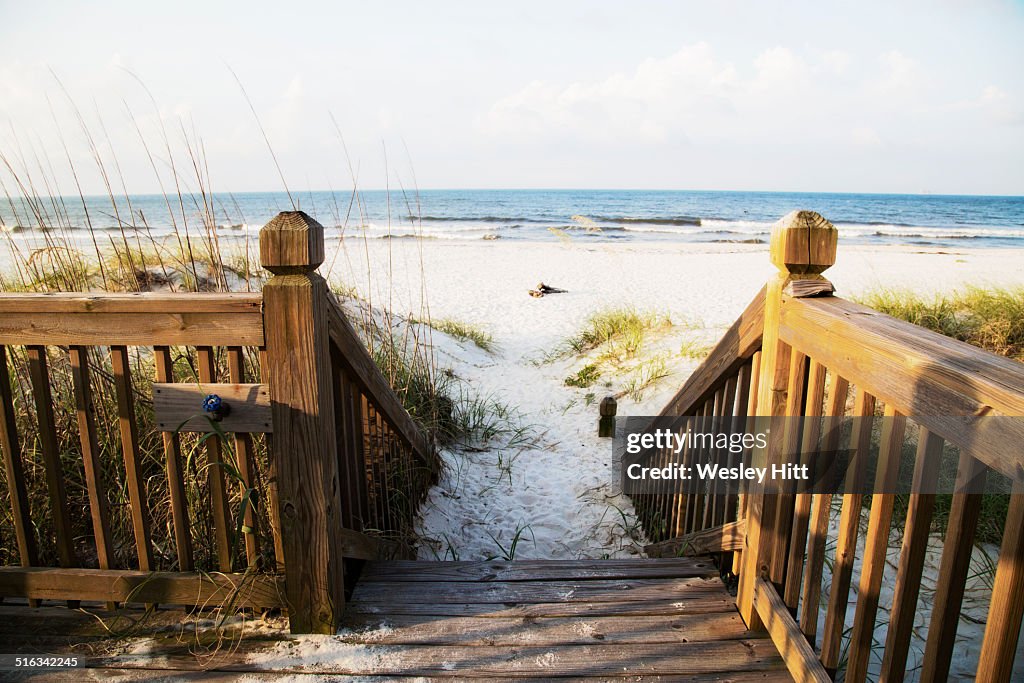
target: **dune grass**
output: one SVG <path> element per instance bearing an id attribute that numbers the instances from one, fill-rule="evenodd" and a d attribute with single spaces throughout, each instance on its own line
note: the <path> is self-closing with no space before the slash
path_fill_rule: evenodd
<path id="1" fill-rule="evenodd" d="M 484 351 L 493 352 L 495 347 L 495 343 L 492 335 L 480 326 L 450 318 L 430 320 L 429 325 L 435 329 L 462 341 L 470 341 Z"/>
<path id="2" fill-rule="evenodd" d="M 1006 288 L 985 288 L 974 286 L 956 292 L 929 297 L 902 290 L 877 289 L 857 298 L 858 302 L 889 315 L 1001 355 L 1024 361 L 1024 287 Z"/>

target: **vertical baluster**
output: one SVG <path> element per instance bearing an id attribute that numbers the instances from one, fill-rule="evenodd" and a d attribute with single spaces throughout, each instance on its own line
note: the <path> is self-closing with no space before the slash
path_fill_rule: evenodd
<path id="1" fill-rule="evenodd" d="M 737 389 L 742 375 L 738 374 L 727 379 L 723 392 L 724 398 L 722 414 L 718 422 L 718 430 L 725 433 L 732 433 L 735 428 L 735 419 L 738 411 L 737 404 Z M 724 524 L 730 515 L 726 508 L 730 499 L 726 494 L 728 483 L 720 479 L 715 479 L 713 487 L 713 508 L 710 526 L 718 526 Z M 731 447 L 727 446 L 723 449 L 719 449 L 717 463 L 723 468 L 731 465 L 734 458 Z"/>
<path id="2" fill-rule="evenodd" d="M 947 680 L 959 621 L 966 580 L 968 575 L 975 533 L 981 509 L 982 495 L 968 492 L 983 484 L 987 469 L 966 451 L 962 449 L 957 471 L 956 490 L 952 498 L 936 588 L 920 678 L 921 683 L 937 683 Z"/>
<path id="3" fill-rule="evenodd" d="M 823 572 L 832 503 L 832 494 L 814 494 L 810 515 L 808 546 L 801 613 L 799 622 L 803 633 L 812 646 L 816 640 Z M 830 462 L 822 462 L 820 456 L 813 465 L 818 473 L 830 464 L 839 445 L 841 434 L 839 427 L 842 422 L 848 395 L 849 385 L 846 379 L 833 374 L 828 407 L 825 414 L 822 450 Z"/>
<path id="4" fill-rule="evenodd" d="M 179 434 L 165 431 L 161 432 L 166 462 L 166 467 L 176 551 L 180 571 L 192 571 L 194 567 L 193 549 L 191 535 L 191 526 L 189 517 Z M 174 381 L 173 362 L 169 346 L 154 347 L 157 383 L 170 383 Z"/>
<path id="5" fill-rule="evenodd" d="M 347 420 L 348 401 L 345 392 L 345 375 L 340 351 L 332 344 L 331 349 L 332 387 L 334 395 L 334 405 L 335 413 L 334 420 L 339 476 L 342 493 L 342 524 L 347 528 L 356 529 L 357 498 L 354 493 L 352 465 L 348 434 L 350 426 Z"/>
<path id="6" fill-rule="evenodd" d="M 88 348 L 83 346 L 71 346 L 69 350 L 69 360 L 72 372 L 76 404 L 76 411 L 83 462 L 85 480 L 89 501 L 98 565 L 100 569 L 114 569 L 115 563 L 112 547 L 107 496 L 102 487 L 101 469 L 95 417 L 95 406 L 93 401 L 88 360 Z M 116 603 L 108 602 L 106 607 L 111 611 L 117 607 Z"/>
<path id="7" fill-rule="evenodd" d="M 139 446 L 128 350 L 126 346 L 111 346 L 110 350 L 118 413 L 118 422 L 126 473 L 126 485 L 128 490 L 133 529 L 136 545 L 139 567 L 143 571 L 150 571 L 154 569 L 152 546 L 150 536 L 150 516 L 146 505 L 147 497 L 141 465 Z"/>
<path id="8" fill-rule="evenodd" d="M 358 531 L 369 525 L 369 499 L 366 482 L 366 470 L 363 449 L 363 442 L 361 430 L 361 402 L 358 388 L 355 383 L 351 381 L 347 375 L 343 375 L 343 393 L 346 399 L 347 450 L 350 463 L 353 490 L 355 494 L 355 517 L 357 522 L 353 527 Z"/>
<path id="9" fill-rule="evenodd" d="M 673 525 L 671 531 L 672 537 L 678 537 L 684 533 L 689 494 L 689 480 L 680 479 L 677 485 L 677 491 L 674 504 L 675 508 Z M 677 461 L 684 466 L 690 456 L 690 444 L 688 438 L 679 454 Z M 687 416 L 682 419 L 682 429 L 679 433 L 684 435 L 692 430 L 694 425 L 694 417 Z"/>
<path id="10" fill-rule="evenodd" d="M 25 481 L 21 450 L 18 438 L 13 397 L 7 359 L 7 347 L 0 345 L 0 426 L 0 446 L 2 450 L 14 529 L 18 545 L 20 562 L 23 567 L 35 566 L 39 564 L 38 551 L 34 529 L 30 516 L 30 510 Z M 33 607 L 38 606 L 39 601 L 31 598 L 28 603 Z"/>
<path id="11" fill-rule="evenodd" d="M 901 683 L 904 679 L 910 643 L 913 635 L 917 603 L 930 532 L 943 446 L 943 440 L 921 426 L 919 433 L 912 487 L 906 519 L 886 642 L 879 679 L 880 683 Z"/>
<path id="12" fill-rule="evenodd" d="M 243 528 L 243 536 L 248 566 L 256 566 L 260 555 L 258 531 L 255 510 L 258 500 L 255 490 L 255 464 L 253 454 L 253 445 L 251 435 L 247 433 L 235 433 L 234 440 L 236 457 L 239 474 L 242 480 L 241 486 L 252 491 L 248 502 L 244 503 Z M 228 347 L 228 363 L 229 381 L 236 384 L 246 383 L 243 347 Z"/>
<path id="13" fill-rule="evenodd" d="M 867 676 L 868 663 L 874 635 L 880 590 L 885 569 L 890 527 L 895 499 L 894 490 L 897 483 L 906 423 L 906 418 L 891 406 L 886 404 L 882 427 L 878 466 L 865 541 L 860 581 L 852 634 L 850 640 L 846 679 L 852 683 L 863 683 Z"/>
<path id="14" fill-rule="evenodd" d="M 275 568 L 279 572 L 284 571 L 284 549 L 281 526 L 279 497 L 278 493 L 277 470 L 274 454 L 273 439 L 273 433 L 264 434 L 266 447 L 267 463 L 266 485 L 269 502 L 268 518 L 271 529 L 274 547 Z M 260 380 L 266 384 L 268 375 L 267 368 L 268 362 L 266 348 L 260 348 L 259 354 Z"/>
<path id="15" fill-rule="evenodd" d="M 227 572 L 232 571 L 232 528 L 228 506 L 228 497 L 226 491 L 223 452 L 219 436 L 211 436 L 204 441 L 207 457 L 207 474 L 214 525 L 219 570 Z M 215 355 L 213 347 L 197 347 L 197 366 L 200 384 L 211 384 L 217 382 Z"/>
<path id="16" fill-rule="evenodd" d="M 45 467 L 50 505 L 55 532 L 59 560 L 62 567 L 74 567 L 79 564 L 75 555 L 71 525 L 64 482 L 65 478 L 61 460 L 54 416 L 46 350 L 44 346 L 28 346 L 27 351 L 37 417 L 39 443 Z"/>
<path id="17" fill-rule="evenodd" d="M 779 424 L 783 431 L 782 447 L 773 463 L 792 462 L 799 449 L 801 420 L 799 419 L 804 409 L 808 364 L 807 356 L 795 349 L 790 348 L 786 386 L 784 417 L 780 420 L 773 420 L 773 424 Z M 788 558 L 790 550 L 795 500 L 795 482 L 786 480 L 776 482 L 778 494 L 775 498 L 775 516 L 772 525 L 774 531 L 775 543 L 769 570 L 770 575 L 778 578 L 775 582 L 781 586 L 780 593 L 784 592 Z M 789 346 L 780 341 L 779 347 L 782 352 Z"/>
<path id="18" fill-rule="evenodd" d="M 875 398 L 858 386 L 854 415 L 856 419 L 850 448 L 854 455 L 854 462 L 849 466 L 853 478 L 846 481 L 847 492 L 843 496 L 835 562 L 833 566 L 832 584 L 825 623 L 825 632 L 822 646 L 821 659 L 823 666 L 831 673 L 835 672 L 839 663 L 855 555 L 863 497 L 862 491 L 862 482 L 869 453 Z"/>
<path id="19" fill-rule="evenodd" d="M 757 418 L 757 406 L 761 368 L 762 351 L 758 350 L 752 355 L 749 374 L 749 383 L 745 430 L 748 433 L 753 433 L 756 428 Z M 740 487 L 737 502 L 737 518 L 746 521 L 748 517 L 748 509 L 747 500 L 748 482 L 742 481 Z M 740 574 L 742 567 L 743 550 L 734 553 L 732 574 Z M 741 462 L 745 467 L 751 464 L 753 450 L 748 448 L 741 455 Z"/>
<path id="20" fill-rule="evenodd" d="M 1000 551 L 976 678 L 977 683 L 1001 683 L 1010 681 L 1013 673 L 1013 665 L 1020 634 L 1022 617 L 1024 617 L 1024 486 L 1017 480 L 1013 485 Z"/>
<path id="21" fill-rule="evenodd" d="M 794 505 L 793 519 L 783 596 L 783 600 L 790 609 L 795 611 L 798 605 L 807 544 L 809 519 L 811 510 L 812 496 L 810 491 L 796 494 Z M 806 399 L 803 411 L 802 430 L 800 451 L 802 464 L 811 468 L 810 455 L 817 447 L 820 431 L 819 419 L 823 406 L 826 368 L 812 359 L 808 368 Z M 791 418 L 791 423 L 797 419 Z"/>

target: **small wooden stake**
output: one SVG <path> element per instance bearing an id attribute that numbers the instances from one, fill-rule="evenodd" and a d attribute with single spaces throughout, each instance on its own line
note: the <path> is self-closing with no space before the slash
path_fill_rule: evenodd
<path id="1" fill-rule="evenodd" d="M 600 401 L 599 410 L 600 417 L 598 431 L 599 437 L 614 437 L 615 433 L 615 417 L 617 413 L 617 400 L 612 396 L 607 396 Z"/>

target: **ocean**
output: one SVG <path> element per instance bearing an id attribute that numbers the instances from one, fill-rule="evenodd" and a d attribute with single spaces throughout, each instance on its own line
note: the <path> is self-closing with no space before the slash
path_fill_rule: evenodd
<path id="1" fill-rule="evenodd" d="M 939 247 L 1024 247 L 1024 197 L 700 191 L 586 190 L 429 190 L 410 192 L 374 190 L 360 192 L 356 201 L 351 193 L 318 191 L 292 194 L 296 205 L 318 219 L 327 229 L 328 238 L 423 238 L 457 240 L 490 239 L 548 241 L 564 237 L 587 242 L 616 241 L 730 243 L 766 243 L 772 222 L 794 209 L 812 209 L 836 224 L 844 244 L 893 244 Z M 139 195 L 118 198 L 116 210 L 108 197 L 72 198 L 39 201 L 34 210 L 18 200 L 0 207 L 0 228 L 16 239 L 38 233 L 41 213 L 44 224 L 82 230 L 91 225 L 94 231 L 148 230 L 155 236 L 169 233 L 174 225 L 196 232 L 213 223 L 224 240 L 252 235 L 278 211 L 291 209 L 292 203 L 284 192 L 216 193 L 205 205 L 201 198 L 185 196 L 183 211 L 177 196 Z"/>

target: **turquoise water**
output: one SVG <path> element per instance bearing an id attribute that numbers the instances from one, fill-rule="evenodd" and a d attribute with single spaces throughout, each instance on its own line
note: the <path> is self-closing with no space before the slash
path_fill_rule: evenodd
<path id="1" fill-rule="evenodd" d="M 419 236 L 438 239 L 556 240 L 558 231 L 569 231 L 573 239 L 592 241 L 644 241 L 754 243 L 767 241 L 770 224 L 789 211 L 802 208 L 818 211 L 837 226 L 845 243 L 902 244 L 927 246 L 1024 247 L 1024 197 L 745 192 L 561 190 L 430 190 L 417 193 L 363 191 L 356 203 L 350 193 L 310 192 L 293 195 L 295 205 L 313 215 L 328 228 L 328 236 L 391 238 Z M 34 211 L 23 202 L 0 208 L 0 218 L 6 231 L 13 235 L 38 231 L 38 213 L 50 224 L 109 231 L 145 229 L 157 235 L 169 232 L 172 223 L 198 231 L 203 225 L 204 204 L 201 198 L 185 197 L 183 212 L 175 195 L 169 204 L 159 195 L 139 195 L 118 199 L 116 212 L 109 198 L 87 198 L 84 209 L 80 199 L 41 200 Z M 277 212 L 293 207 L 286 193 L 220 193 L 212 196 L 213 221 L 225 239 L 254 232 Z"/>

